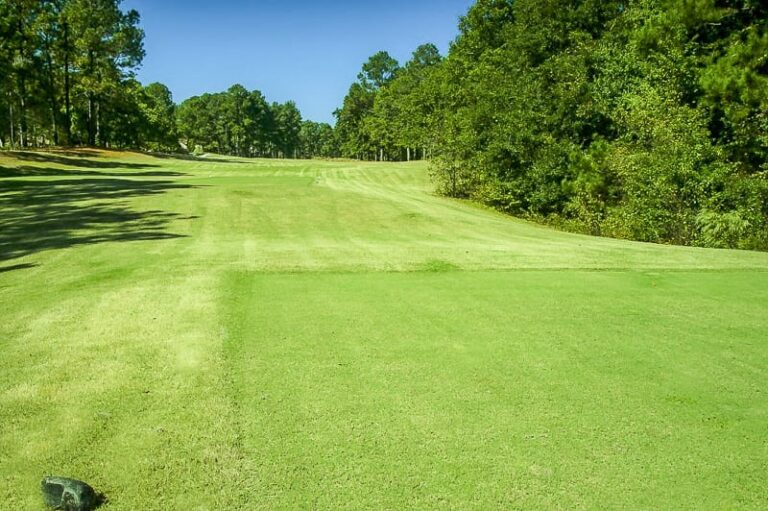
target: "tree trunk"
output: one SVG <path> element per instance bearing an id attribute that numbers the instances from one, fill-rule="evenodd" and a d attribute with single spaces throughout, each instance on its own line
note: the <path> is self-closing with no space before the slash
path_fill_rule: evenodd
<path id="1" fill-rule="evenodd" d="M 26 102 L 24 98 L 24 94 L 26 93 L 26 87 L 22 86 L 21 92 L 20 105 L 19 134 L 20 140 L 20 144 L 22 148 L 26 147 L 28 140 L 26 112 Z"/>
<path id="2" fill-rule="evenodd" d="M 51 112 L 51 119 L 53 135 L 53 144 L 57 147 L 59 144 L 58 128 L 56 120 L 56 109 L 52 105 Z"/>
<path id="3" fill-rule="evenodd" d="M 66 145 L 72 145 L 72 133 L 71 126 L 72 122 L 71 113 L 71 94 L 69 50 L 69 25 L 65 21 L 64 26 L 64 44 L 65 48 L 64 55 L 64 69 L 65 103 L 65 123 Z"/>
<path id="4" fill-rule="evenodd" d="M 15 142 L 14 121 L 14 117 L 13 104 L 11 100 L 9 103 L 9 109 L 10 131 L 10 143 L 11 149 L 15 149 Z"/>
<path id="5" fill-rule="evenodd" d="M 25 104 L 26 86 L 24 76 L 25 70 L 21 68 L 16 71 L 17 77 L 17 82 L 19 97 L 19 104 L 20 108 L 18 121 L 19 121 L 18 131 L 19 135 L 19 143 L 22 149 L 25 145 L 24 140 L 26 128 L 26 119 Z M 18 22 L 16 28 L 19 35 L 24 34 L 24 25 L 22 20 L 24 20 L 22 3 L 17 3 Z M 16 49 L 18 58 L 23 62 L 25 61 L 24 57 L 25 55 L 24 38 L 20 36 L 18 46 Z"/>
<path id="6" fill-rule="evenodd" d="M 56 88 L 54 74 L 54 68 L 52 56 L 51 45 L 48 39 L 44 39 L 44 51 L 47 76 L 47 89 L 48 101 L 50 109 L 51 123 L 54 145 L 58 145 L 59 137 L 58 138 L 57 116 L 58 108 L 56 94 Z"/>
<path id="7" fill-rule="evenodd" d="M 88 117 L 87 121 L 88 137 L 88 146 L 95 146 L 95 142 L 94 113 L 94 107 L 95 109 L 93 94 L 90 92 L 88 92 Z"/>
<path id="8" fill-rule="evenodd" d="M 100 105 L 100 102 L 97 98 L 96 103 L 96 113 L 95 120 L 96 126 L 95 135 L 96 145 L 103 146 L 103 143 L 101 131 Z"/>
<path id="9" fill-rule="evenodd" d="M 94 83 L 90 83 L 87 95 L 88 101 L 88 117 L 87 121 L 88 135 L 88 145 L 92 147 L 96 145 L 96 134 L 95 119 L 96 115 L 95 108 L 95 100 L 94 93 L 92 89 Z M 93 50 L 88 51 L 88 71 L 87 76 L 93 79 L 95 63 L 95 58 Z"/>
<path id="10" fill-rule="evenodd" d="M 407 161 L 410 162 L 411 160 L 411 148 L 409 147 L 407 147 Z"/>

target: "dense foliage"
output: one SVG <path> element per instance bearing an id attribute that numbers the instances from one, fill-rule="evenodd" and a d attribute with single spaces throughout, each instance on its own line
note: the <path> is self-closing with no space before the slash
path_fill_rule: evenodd
<path id="1" fill-rule="evenodd" d="M 503 211 L 534 218 L 582 232 L 641 240 L 717 247 L 768 248 L 768 6 L 756 0 L 479 0 L 460 21 L 460 33 L 444 61 L 424 46 L 402 70 L 389 63 L 392 72 L 379 83 L 362 74 L 336 115 L 343 154 L 365 158 L 402 159 L 412 156 L 411 147 L 433 152 L 433 175 L 444 194 L 479 200 Z M 382 58 L 372 58 L 366 68 L 382 67 Z"/>
<path id="2" fill-rule="evenodd" d="M 435 45 L 425 44 L 416 49 L 411 60 L 403 67 L 386 52 L 378 52 L 365 63 L 357 81 L 350 88 L 342 107 L 334 113 L 337 119 L 336 130 L 341 152 L 346 157 L 363 159 L 394 160 L 420 158 L 425 156 L 431 141 L 429 127 L 434 126 L 433 119 L 436 95 L 433 82 L 428 80 L 430 73 L 442 59 Z"/>
<path id="3" fill-rule="evenodd" d="M 144 86 L 134 79 L 134 72 L 144 59 L 143 32 L 139 26 L 140 17 L 136 11 L 122 12 L 119 0 L 16 0 L 12 2 L 0 2 L 0 147 L 23 148 L 57 145 L 80 145 L 135 148 L 163 151 L 177 151 L 179 144 L 176 122 L 176 106 L 167 87 L 158 83 Z"/>
<path id="4" fill-rule="evenodd" d="M 133 10 L 123 13 L 117 0 L 16 0 L 0 2 L 0 146 L 26 147 L 56 144 L 120 145 L 124 146 L 167 145 L 173 137 L 172 126 L 167 126 L 165 113 L 173 107 L 169 92 L 160 85 L 142 86 L 132 78 L 132 72 L 144 58 L 143 33 L 139 26 L 139 14 Z"/>
<path id="5" fill-rule="evenodd" d="M 332 127 L 326 124 L 303 121 L 300 113 L 294 102 L 269 104 L 259 90 L 250 92 L 240 85 L 235 85 L 225 92 L 194 97 L 182 102 L 177 111 L 178 129 L 182 141 L 191 150 L 202 150 L 238 156 L 281 157 L 293 157 L 337 156 Z"/>
<path id="6" fill-rule="evenodd" d="M 333 129 L 329 125 L 303 121 L 295 103 L 268 104 L 259 91 L 249 92 L 237 84 L 225 92 L 192 98 L 177 107 L 168 88 L 158 82 L 144 86 L 134 79 L 134 72 L 144 59 L 143 32 L 139 27 L 140 15 L 134 10 L 122 12 L 119 0 L 16 0 L 12 2 L 0 1 L 0 148 L 24 148 L 57 145 L 80 145 L 133 148 L 158 151 L 178 151 L 181 142 L 201 150 L 243 156 L 309 157 L 338 155 Z"/>

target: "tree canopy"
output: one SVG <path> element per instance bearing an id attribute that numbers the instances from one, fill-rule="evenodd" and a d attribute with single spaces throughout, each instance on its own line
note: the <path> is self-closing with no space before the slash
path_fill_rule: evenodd
<path id="1" fill-rule="evenodd" d="M 335 136 L 328 136 L 329 125 L 319 125 L 309 130 L 294 102 L 269 104 L 260 91 L 249 91 L 239 84 L 224 92 L 193 97 L 177 106 L 168 88 L 159 82 L 144 86 L 135 79 L 135 72 L 145 56 L 139 13 L 134 10 L 122 11 L 119 0 L 17 0 L 13 2 L 0 2 L 0 147 L 23 148 L 57 145 L 79 145 L 134 148 L 157 151 L 179 151 L 181 142 L 192 148 L 240 156 L 292 157 L 338 156 Z M 371 80 L 385 80 L 390 74 L 385 60 L 370 68 Z M 310 132 L 323 139 L 309 143 L 306 138 Z"/>
<path id="2" fill-rule="evenodd" d="M 128 111 L 126 103 L 139 104 L 132 94 L 143 94 L 143 89 L 132 82 L 133 72 L 144 58 L 143 32 L 139 26 L 140 15 L 135 10 L 121 11 L 118 0 L 19 0 L 0 3 L 0 108 L 0 139 L 4 145 L 24 147 L 49 143 L 106 145 L 119 140 L 136 140 L 138 132 L 152 131 L 147 119 L 133 119 L 126 125 L 126 115 L 141 115 L 141 110 Z"/>

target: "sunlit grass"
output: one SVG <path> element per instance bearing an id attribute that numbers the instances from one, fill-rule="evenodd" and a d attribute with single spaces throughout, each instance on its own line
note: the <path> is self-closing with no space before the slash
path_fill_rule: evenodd
<path id="1" fill-rule="evenodd" d="M 763 474 L 768 473 L 768 352 L 764 340 L 768 327 L 768 254 L 658 246 L 560 233 L 431 194 L 425 165 L 221 159 L 178 160 L 127 153 L 90 152 L 0 156 L 0 483 L 0 509 L 40 509 L 39 479 L 48 473 L 86 479 L 109 498 L 108 509 L 513 509 L 763 509 L 768 503 Z"/>

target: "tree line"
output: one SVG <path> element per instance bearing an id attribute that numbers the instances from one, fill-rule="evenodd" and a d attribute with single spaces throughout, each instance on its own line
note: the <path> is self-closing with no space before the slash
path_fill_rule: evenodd
<path id="1" fill-rule="evenodd" d="M 260 90 L 249 91 L 241 85 L 234 85 L 225 92 L 198 96 L 190 98 L 179 105 L 176 115 L 179 139 L 190 150 L 215 152 L 221 154 L 248 157 L 270 157 L 293 158 L 333 157 L 338 155 L 333 129 L 330 125 L 301 119 L 301 113 L 294 102 L 278 103 L 268 103 Z"/>
<path id="2" fill-rule="evenodd" d="M 144 57 L 143 33 L 139 26 L 139 14 L 133 10 L 123 13 L 115 0 L 15 0 L 0 2 L 0 121 L 0 143 L 5 146 L 27 147 L 53 144 L 70 145 L 80 144 L 104 145 L 113 140 L 128 144 L 138 137 L 137 127 L 123 122 L 141 107 L 151 108 L 157 90 L 147 90 L 131 79 L 130 70 L 139 65 Z"/>
<path id="3" fill-rule="evenodd" d="M 429 45 L 421 47 L 403 68 L 384 51 L 370 58 L 336 114 L 339 143 L 344 156 L 366 159 L 406 159 L 431 155 L 433 179 L 444 194 L 480 201 L 497 209 L 579 232 L 645 241 L 714 247 L 768 249 L 768 3 L 757 0 L 478 0 L 460 20 L 460 33 L 444 59 Z"/>
<path id="4" fill-rule="evenodd" d="M 385 51 L 378 52 L 364 64 L 356 82 L 352 84 L 342 106 L 334 113 L 337 120 L 335 128 L 340 152 L 346 157 L 381 161 L 421 159 L 429 155 L 434 142 L 433 137 L 436 133 L 432 122 L 436 107 L 434 89 L 431 83 L 442 59 L 436 46 L 432 44 L 424 44 L 417 48 L 410 59 L 403 67 Z"/>
<path id="5" fill-rule="evenodd" d="M 0 3 L 0 147 L 22 148 L 55 145 L 86 145 L 174 152 L 180 148 L 241 156 L 291 157 L 343 157 L 373 160 L 430 159 L 432 176 L 442 194 L 483 202 L 499 210 L 580 232 L 646 241 L 704 246 L 768 249 L 768 4 L 753 0 L 478 0 L 460 20 L 459 34 L 444 57 L 431 43 L 418 47 L 403 66 L 383 50 L 367 60 L 336 113 L 336 126 L 303 120 L 295 103 L 269 103 L 261 93 L 236 85 L 224 92 L 197 96 L 176 105 L 167 87 L 158 83 L 143 86 L 133 75 L 145 56 L 139 13 L 121 10 L 119 0 L 16 0 Z"/>
<path id="6" fill-rule="evenodd" d="M 339 155 L 331 125 L 303 120 L 294 102 L 268 104 L 262 93 L 235 85 L 225 92 L 193 97 L 176 106 L 168 88 L 159 82 L 144 86 L 135 79 L 135 72 L 145 56 L 139 13 L 134 10 L 122 11 L 119 0 L 15 0 L 0 3 L 0 148 L 20 148 L 81 145 L 177 152 L 182 144 L 188 148 L 240 156 L 307 157 Z"/>

